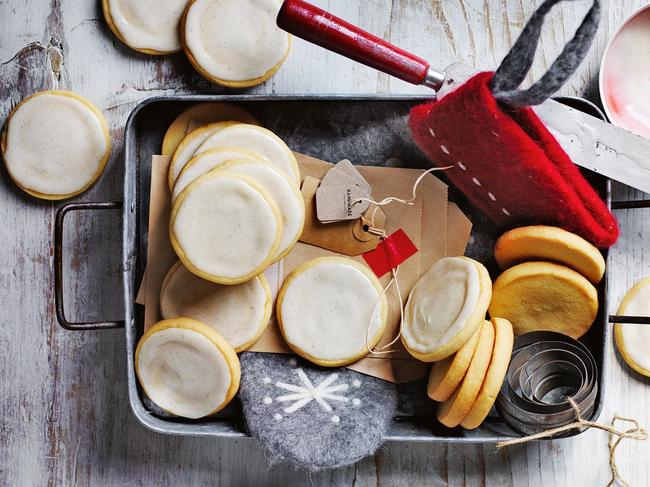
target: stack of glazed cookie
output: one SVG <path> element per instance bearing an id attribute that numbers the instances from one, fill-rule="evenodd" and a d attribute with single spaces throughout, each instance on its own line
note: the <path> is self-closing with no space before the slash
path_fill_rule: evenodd
<path id="1" fill-rule="evenodd" d="M 228 104 L 205 103 L 194 106 L 179 115 L 170 126 L 163 141 L 163 153 L 171 154 L 168 176 L 171 199 L 169 230 L 170 240 L 179 260 L 167 273 L 161 288 L 160 311 L 163 320 L 150 328 L 140 341 L 136 362 L 137 373 L 144 390 L 154 402 L 171 414 L 193 418 L 213 414 L 227 404 L 237 390 L 239 382 L 239 365 L 237 354 L 253 345 L 267 328 L 272 312 L 272 295 L 264 271 L 291 251 L 303 231 L 305 210 L 299 189 L 299 170 L 294 155 L 280 138 L 260 126 L 257 120 L 247 112 Z M 197 390 L 192 384 L 198 383 L 212 364 L 214 384 L 203 384 Z"/>
<path id="2" fill-rule="evenodd" d="M 183 50 L 191 64 L 200 74 L 211 82 L 230 87 L 243 88 L 254 86 L 264 82 L 278 70 L 288 55 L 291 48 L 291 36 L 275 26 L 275 18 L 280 7 L 280 0 L 166 0 L 159 2 L 148 0 L 102 0 L 104 16 L 109 27 L 118 39 L 136 51 L 151 55 L 167 55 Z"/>

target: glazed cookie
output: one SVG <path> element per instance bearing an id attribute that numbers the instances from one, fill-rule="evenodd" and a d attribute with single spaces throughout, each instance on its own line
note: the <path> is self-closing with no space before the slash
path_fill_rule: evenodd
<path id="1" fill-rule="evenodd" d="M 508 269 L 495 281 L 492 300 L 489 310 L 490 316 L 508 319 L 512 324 L 516 335 L 534 331 L 545 330 L 559 332 L 577 339 L 584 335 L 594 322 L 598 311 L 598 296 L 595 287 L 585 278 L 574 270 L 558 264 L 545 262 L 528 262 Z"/>
<path id="2" fill-rule="evenodd" d="M 387 322 L 388 303 L 379 280 L 366 266 L 348 258 L 338 257 L 322 257 L 307 262 L 295 269 L 286 279 L 278 295 L 276 309 L 279 325 L 287 344 L 298 354 L 316 364 L 330 367 L 347 365 L 365 356 L 379 341 L 385 330 Z"/>
<path id="3" fill-rule="evenodd" d="M 105 19 L 112 32 L 124 43 L 134 50 L 151 55 L 164 55 L 180 51 L 182 47 L 179 33 L 181 19 L 187 0 L 102 0 L 102 6 Z"/>
<path id="4" fill-rule="evenodd" d="M 286 256 L 295 245 L 303 231 L 305 216 L 305 209 L 304 200 L 296 185 L 291 182 L 283 173 L 272 166 L 268 161 L 258 160 L 253 161 L 247 160 L 231 160 L 220 165 L 218 169 L 241 174 L 245 174 L 255 179 L 267 189 L 277 204 L 282 216 L 282 225 L 283 233 L 275 260 L 279 260 Z"/>
<path id="5" fill-rule="evenodd" d="M 502 270 L 527 261 L 553 261 L 570 267 L 580 273 L 594 284 L 598 284 L 601 280 L 605 271 L 605 261 L 600 251 L 590 243 L 581 237 L 558 227 L 544 226 L 531 226 L 512 229 L 498 239 L 495 249 L 495 257 Z"/>
<path id="6" fill-rule="evenodd" d="M 196 151 L 196 155 L 211 149 L 222 147 L 242 147 L 269 161 L 273 166 L 282 171 L 291 179 L 298 184 L 300 183 L 300 174 L 297 162 L 293 153 L 281 139 L 268 129 L 248 124 L 235 124 L 212 134 L 204 141 Z"/>
<path id="7" fill-rule="evenodd" d="M 170 162 L 168 172 L 168 182 L 170 190 L 173 190 L 177 177 L 188 162 L 194 157 L 197 150 L 206 139 L 217 132 L 237 123 L 233 121 L 224 121 L 222 122 L 215 122 L 199 128 L 187 134 L 178 146 L 173 155 Z"/>
<path id="8" fill-rule="evenodd" d="M 485 379 L 494 347 L 495 331 L 494 327 L 490 321 L 484 321 L 481 327 L 479 341 L 466 375 L 459 387 L 449 399 L 438 406 L 437 417 L 441 423 L 450 428 L 457 427 L 470 411 L 478 396 Z"/>
<path id="9" fill-rule="evenodd" d="M 231 285 L 242 283 L 263 272 L 276 258 L 282 234 L 282 216 L 273 198 L 263 186 L 251 177 L 241 174 L 231 174 L 217 169 L 195 180 L 181 193 L 172 205 L 170 220 L 170 239 L 175 252 L 186 267 L 193 273 L 212 282 Z"/>
<path id="10" fill-rule="evenodd" d="M 178 146 L 188 133 L 188 130 L 191 123 L 198 124 L 197 128 L 216 122 L 231 121 L 259 125 L 259 121 L 247 111 L 235 105 L 229 103 L 215 102 L 207 102 L 194 105 L 180 113 L 169 126 L 166 132 L 163 140 L 161 154 L 170 156 L 174 154 Z"/>
<path id="11" fill-rule="evenodd" d="M 216 284 L 198 277 L 187 270 L 181 262 L 177 262 L 168 272 L 162 285 L 160 299 L 160 311 L 164 319 L 175 318 L 180 316 L 192 318 L 202 322 L 213 328 L 233 346 L 237 353 L 247 349 L 256 342 L 268 325 L 272 309 L 271 291 L 265 276 L 261 274 L 242 284 L 230 286 Z"/>
<path id="12" fill-rule="evenodd" d="M 26 98 L 11 112 L 5 124 L 0 141 L 0 146 L 7 171 L 11 178 L 22 190 L 35 197 L 50 200 L 61 200 L 83 193 L 101 176 L 110 155 L 110 141 L 108 127 L 103 115 L 91 102 L 75 93 L 64 91 L 43 91 Z"/>
<path id="13" fill-rule="evenodd" d="M 484 321 L 492 292 L 492 285 L 489 274 L 482 264 L 466 257 L 448 257 L 438 261 L 420 278 L 411 291 L 405 309 L 402 337 L 402 341 L 409 353 L 418 359 L 427 362 L 436 362 L 451 356 L 465 344 Z"/>
<path id="14" fill-rule="evenodd" d="M 478 343 L 481 328 L 479 327 L 465 344 L 453 355 L 439 362 L 434 363 L 429 376 L 427 388 L 428 396 L 433 400 L 441 402 L 449 399 L 463 379 L 468 369 Z"/>
<path id="15" fill-rule="evenodd" d="M 193 419 L 204 417 L 220 411 L 232 400 L 238 390 L 240 379 L 240 364 L 234 349 L 222 336 L 209 326 L 194 319 L 181 317 L 158 322 L 147 330 L 138 343 L 135 354 L 135 370 L 141 386 L 148 397 L 157 405 L 170 414 Z"/>
<path id="16" fill-rule="evenodd" d="M 616 324 L 614 330 L 617 347 L 625 362 L 633 369 L 646 377 L 650 377 L 650 325 Z M 618 315 L 643 316 L 650 316 L 650 278 L 646 278 L 633 287 L 624 298 L 618 310 Z"/>
<path id="17" fill-rule="evenodd" d="M 196 70 L 209 81 L 226 86 L 240 88 L 255 86 L 267 80 L 278 70 L 288 55 L 291 47 L 291 36 L 276 25 L 276 18 L 281 2 L 277 0 L 190 0 L 183 15 L 181 30 L 182 40 L 186 55 Z"/>
<path id="18" fill-rule="evenodd" d="M 461 426 L 467 429 L 474 429 L 482 424 L 495 402 L 503 383 L 510 361 L 513 349 L 514 337 L 513 329 L 511 323 L 507 320 L 499 318 L 494 318 L 490 321 L 494 327 L 495 333 L 494 345 L 489 365 L 479 393 L 469 412 L 461 422 Z"/>
<path id="19" fill-rule="evenodd" d="M 254 160 L 259 159 L 257 155 L 247 150 L 240 148 L 220 148 L 216 149 L 212 149 L 197 155 L 188 161 L 178 175 L 174 184 L 172 194 L 172 201 L 195 179 L 208 172 L 227 161 L 235 159 L 243 159 Z"/>

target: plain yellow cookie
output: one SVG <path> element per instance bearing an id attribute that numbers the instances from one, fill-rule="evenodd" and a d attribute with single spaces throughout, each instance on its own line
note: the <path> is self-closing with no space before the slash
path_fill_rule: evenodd
<path id="1" fill-rule="evenodd" d="M 495 332 L 493 324 L 488 321 L 484 321 L 481 328 L 478 344 L 471 362 L 466 374 L 461 384 L 451 398 L 439 405 L 437 413 L 437 418 L 441 423 L 450 428 L 457 427 L 470 411 L 477 398 L 485 378 L 493 351 L 494 346 Z"/>
<path id="2" fill-rule="evenodd" d="M 181 112 L 170 125 L 165 134 L 162 145 L 162 155 L 173 155 L 177 148 L 188 133 L 188 130 L 191 123 L 197 123 L 203 126 L 216 122 L 233 121 L 256 125 L 260 125 L 259 121 L 251 114 L 247 111 L 233 104 L 220 102 L 207 102 L 194 105 Z"/>
<path id="3" fill-rule="evenodd" d="M 507 269 L 494 283 L 492 300 L 489 310 L 490 316 L 508 319 L 512 324 L 516 335 L 534 331 L 546 330 L 562 333 L 577 339 L 587 332 L 595 320 L 599 307 L 597 291 L 593 285 L 579 273 L 567 267 L 558 264 L 546 262 L 529 262 Z"/>
<path id="4" fill-rule="evenodd" d="M 241 373 L 239 360 L 233 347 L 216 331 L 202 322 L 184 317 L 159 321 L 149 328 L 138 342 L 135 354 L 135 371 L 143 390 L 151 400 L 168 413 L 194 419 L 211 415 L 223 409 L 233 398 L 238 391 Z"/>
<path id="5" fill-rule="evenodd" d="M 498 239 L 495 249 L 495 257 L 502 270 L 527 261 L 553 261 L 567 266 L 577 271 L 594 284 L 598 284 L 601 280 L 605 271 L 606 265 L 602 254 L 596 247 L 581 237 L 558 227 L 546 226 L 530 226 L 513 229 L 507 232 Z"/>
<path id="6" fill-rule="evenodd" d="M 646 377 L 650 377 L 650 325 L 632 324 L 615 324 L 614 330 L 616 345 L 625 362 L 633 369 Z M 646 278 L 638 283 L 627 293 L 618 310 L 618 315 L 643 316 L 650 316 L 650 278 Z"/>
<path id="7" fill-rule="evenodd" d="M 434 363 L 429 376 L 427 390 L 428 396 L 435 401 L 442 402 L 450 398 L 455 391 L 467 372 L 478 343 L 481 327 L 479 327 L 465 344 L 453 355 L 442 361 Z"/>
<path id="8" fill-rule="evenodd" d="M 481 425 L 489 413 L 498 395 L 503 383 L 511 359 L 514 339 L 513 329 L 511 323 L 507 320 L 493 317 L 491 321 L 495 330 L 495 338 L 493 351 L 489 366 L 484 380 L 477 398 L 466 417 L 461 422 L 461 426 L 467 429 L 474 429 Z"/>

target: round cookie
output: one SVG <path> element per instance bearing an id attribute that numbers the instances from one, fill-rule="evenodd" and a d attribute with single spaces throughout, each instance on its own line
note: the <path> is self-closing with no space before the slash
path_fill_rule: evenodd
<path id="1" fill-rule="evenodd" d="M 190 0 L 183 15 L 181 25 L 181 34 L 183 46 L 188 59 L 196 70 L 209 81 L 230 87 L 239 88 L 251 87 L 262 83 L 272 76 L 282 65 L 291 50 L 291 36 L 276 25 L 276 18 L 281 2 L 277 0 Z"/>
<path id="2" fill-rule="evenodd" d="M 193 273 L 207 280 L 221 284 L 240 284 L 263 272 L 275 260 L 282 235 L 282 218 L 277 205 L 267 190 L 253 178 L 242 174 L 232 174 L 216 169 L 192 182 L 178 197 L 172 205 L 170 220 L 170 240 L 176 253 L 185 266 Z"/>
<path id="3" fill-rule="evenodd" d="M 507 372 L 512 353 L 514 340 L 514 333 L 511 323 L 507 320 L 493 317 L 491 321 L 495 330 L 495 335 L 494 346 L 491 359 L 482 385 L 479 393 L 469 412 L 461 422 L 462 427 L 468 429 L 474 429 L 481 425 L 489 413 L 496 399 L 503 384 L 505 376 Z"/>
<path id="4" fill-rule="evenodd" d="M 259 159 L 257 155 L 247 150 L 240 148 L 219 148 L 203 152 L 197 155 L 188 161 L 178 175 L 174 183 L 172 194 L 172 201 L 174 201 L 177 197 L 192 181 L 215 168 L 224 162 L 235 159 L 243 159 L 254 160 Z"/>
<path id="5" fill-rule="evenodd" d="M 282 236 L 275 261 L 282 259 L 292 250 L 302 233 L 305 219 L 305 209 L 304 200 L 296 185 L 291 182 L 283 173 L 272 166 L 268 161 L 258 160 L 240 160 L 229 160 L 218 166 L 220 170 L 229 171 L 240 174 L 245 174 L 255 179 L 267 189 L 277 204 L 282 216 Z"/>
<path id="6" fill-rule="evenodd" d="M 288 276 L 279 292 L 276 305 L 276 312 L 281 331 L 289 347 L 302 357 L 318 365 L 332 367 L 350 364 L 366 355 L 379 341 L 385 330 L 387 322 L 388 304 L 381 283 L 366 266 L 348 258 L 338 257 L 322 257 L 306 262 L 297 268 Z"/>
<path id="7" fill-rule="evenodd" d="M 489 308 L 490 316 L 508 319 L 512 324 L 516 335 L 534 331 L 545 330 L 559 332 L 577 339 L 584 335 L 594 322 L 598 311 L 598 296 L 595 287 L 585 278 L 574 270 L 558 264 L 546 262 L 527 262 L 506 270 L 494 283 L 492 301 Z"/>
<path id="8" fill-rule="evenodd" d="M 450 356 L 459 350 L 482 324 L 491 298 L 492 286 L 489 274 L 482 264 L 466 257 L 447 257 L 438 261 L 420 278 L 411 291 L 405 308 L 402 335 L 402 342 L 410 354 L 419 360 L 427 362 L 437 362 Z"/>
<path id="9" fill-rule="evenodd" d="M 428 396 L 435 401 L 442 402 L 449 399 L 463 379 L 468 369 L 478 343 L 481 328 L 479 327 L 465 344 L 453 355 L 439 362 L 434 363 L 429 376 L 427 388 Z"/>
<path id="10" fill-rule="evenodd" d="M 148 397 L 162 409 L 177 416 L 195 419 L 213 414 L 224 408 L 234 397 L 239 387 L 240 375 L 240 366 L 238 358 L 232 346 L 213 329 L 201 322 L 188 318 L 181 317 L 158 322 L 145 331 L 137 346 L 135 353 L 135 370 L 141 386 Z"/>
<path id="11" fill-rule="evenodd" d="M 177 52 L 182 49 L 179 30 L 181 20 L 187 0 L 102 0 L 103 13 L 108 26 L 118 39 L 134 50 L 151 55 L 163 55 Z"/>
<path id="12" fill-rule="evenodd" d="M 206 125 L 195 130 L 186 135 L 177 148 L 173 155 L 169 165 L 168 174 L 168 184 L 171 191 L 173 189 L 176 179 L 186 164 L 194 157 L 197 150 L 206 139 L 217 132 L 237 123 L 233 121 L 225 121 L 221 122 L 216 122 Z"/>
<path id="13" fill-rule="evenodd" d="M 650 326 L 633 324 L 615 324 L 614 330 L 616 345 L 621 355 L 627 364 L 637 372 L 645 376 L 650 377 L 650 343 Z M 633 287 L 624 298 L 618 310 L 618 315 L 643 316 L 650 316 L 650 278 L 646 278 Z"/>
<path id="14" fill-rule="evenodd" d="M 470 411 L 478 396 L 488 369 L 494 346 L 495 330 L 491 322 L 484 321 L 481 328 L 478 344 L 471 362 L 466 374 L 462 382 L 451 398 L 439 405 L 437 413 L 437 419 L 444 425 L 450 428 L 457 427 Z"/>
<path id="15" fill-rule="evenodd" d="M 529 226 L 514 229 L 505 233 L 498 239 L 495 249 L 495 257 L 502 270 L 527 261 L 553 261 L 568 266 L 581 274 L 594 284 L 598 284 L 601 280 L 605 271 L 606 264 L 601 252 L 593 245 L 581 237 L 558 227 L 546 226 Z"/>
<path id="16" fill-rule="evenodd" d="M 35 197 L 48 200 L 60 200 L 72 197 L 85 191 L 96 182 L 105 169 L 110 153 L 110 138 L 107 123 L 102 113 L 87 99 L 73 92 L 49 90 L 33 94 L 14 108 L 7 119 L 0 138 L 0 147 L 5 166 L 10 177 L 23 191 Z"/>
<path id="17" fill-rule="evenodd" d="M 160 309 L 163 320 L 181 316 L 195 319 L 210 326 L 227 340 L 234 348 L 236 352 L 244 351 L 256 342 L 268 325 L 272 309 L 271 291 L 266 277 L 261 274 L 242 284 L 229 286 L 217 284 L 198 277 L 186 269 L 179 260 L 168 272 L 163 282 L 160 297 Z"/>
<path id="18" fill-rule="evenodd" d="M 300 183 L 300 174 L 296 159 L 293 153 L 280 138 L 268 129 L 248 124 L 236 124 L 218 131 L 207 137 L 195 153 L 199 154 L 208 150 L 221 147 L 242 147 L 256 154 L 263 159 L 267 160 L 274 166 L 285 173 L 288 177 L 298 184 Z"/>
<path id="19" fill-rule="evenodd" d="M 259 121 L 247 111 L 233 104 L 220 102 L 206 102 L 193 105 L 180 113 L 169 126 L 163 139 L 161 154 L 172 156 L 176 150 L 178 146 L 188 133 L 188 130 L 191 123 L 197 123 L 203 126 L 216 122 L 230 121 L 234 121 L 256 125 L 260 125 Z"/>

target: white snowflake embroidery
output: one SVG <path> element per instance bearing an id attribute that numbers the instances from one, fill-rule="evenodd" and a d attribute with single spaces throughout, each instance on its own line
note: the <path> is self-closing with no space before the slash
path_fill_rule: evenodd
<path id="1" fill-rule="evenodd" d="M 349 387 L 347 383 L 333 384 L 338 378 L 339 374 L 335 373 L 330 374 L 315 387 L 301 368 L 296 368 L 296 372 L 303 385 L 297 385 L 280 382 L 276 382 L 276 386 L 292 393 L 276 397 L 274 401 L 281 402 L 286 402 L 295 401 L 291 405 L 284 408 L 283 411 L 288 414 L 295 412 L 308 404 L 312 401 L 315 401 L 326 411 L 331 413 L 332 409 L 328 401 L 333 401 L 348 402 L 349 399 L 345 396 L 334 393 L 347 391 Z"/>

